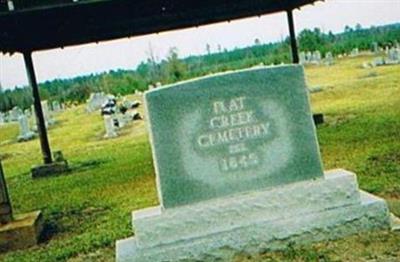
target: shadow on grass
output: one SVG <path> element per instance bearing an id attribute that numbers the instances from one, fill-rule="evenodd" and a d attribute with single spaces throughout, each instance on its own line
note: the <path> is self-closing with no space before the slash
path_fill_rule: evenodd
<path id="1" fill-rule="evenodd" d="M 50 240 L 58 235 L 73 233 L 79 231 L 84 231 L 88 224 L 92 224 L 99 218 L 105 215 L 110 209 L 110 207 L 104 206 L 81 206 L 83 207 L 71 209 L 63 211 L 55 211 L 49 214 L 45 220 L 43 230 L 40 239 L 40 244 L 47 244 Z"/>
<path id="2" fill-rule="evenodd" d="M 102 159 L 93 159 L 95 160 L 90 160 L 78 162 L 76 162 L 70 165 L 70 169 L 69 173 L 74 172 L 80 172 L 89 170 L 93 168 L 98 167 L 103 164 L 107 163 L 110 160 Z"/>

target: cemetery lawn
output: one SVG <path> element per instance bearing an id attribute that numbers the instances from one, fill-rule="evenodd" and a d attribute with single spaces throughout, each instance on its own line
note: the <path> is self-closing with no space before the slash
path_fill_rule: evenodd
<path id="1" fill-rule="evenodd" d="M 15 214 L 41 209 L 44 215 L 46 227 L 42 243 L 30 249 L 0 254 L 0 261 L 114 261 L 115 241 L 132 235 L 130 211 L 156 205 L 157 199 L 151 153 L 144 121 L 136 122 L 123 129 L 118 138 L 106 140 L 102 138 L 104 133 L 103 121 L 98 113 L 86 114 L 82 105 L 56 115 L 58 123 L 48 131 L 52 150 L 61 150 L 72 166 L 72 171 L 66 175 L 32 180 L 29 172 L 31 166 L 41 162 L 39 139 L 17 144 L 18 124 L 0 125 L 0 153 Z M 313 112 L 324 112 L 326 123 L 316 128 L 325 169 L 342 168 L 356 172 L 361 188 L 386 199 L 393 213 L 400 217 L 400 65 L 365 69 L 360 68 L 363 62 L 372 60 L 371 55 L 337 60 L 334 66 L 310 66 L 305 68 L 308 84 L 313 91 L 311 98 Z M 282 252 L 270 252 L 254 256 L 239 254 L 231 261 L 400 261 L 400 232 L 378 231 L 351 236 L 344 239 L 307 246 L 294 245 Z"/>

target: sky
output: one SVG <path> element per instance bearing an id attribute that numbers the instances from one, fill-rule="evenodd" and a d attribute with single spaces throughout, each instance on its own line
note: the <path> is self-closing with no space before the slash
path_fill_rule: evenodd
<path id="1" fill-rule="evenodd" d="M 177 47 L 180 58 L 181 57 L 206 53 L 206 45 L 209 44 L 212 52 L 217 51 L 219 45 L 223 48 L 230 49 L 252 45 L 257 37 L 263 43 L 279 41 L 289 35 L 286 14 L 282 13 L 250 18 L 180 30 L 171 31 L 124 39 L 70 47 L 37 52 L 33 56 L 38 82 L 60 78 L 67 78 L 118 69 L 135 69 L 140 62 L 146 60 L 149 56 L 149 51 L 151 48 L 159 60 L 165 58 L 170 47 Z M 400 22 L 400 0 L 327 0 L 307 6 L 293 12 L 297 33 L 306 28 L 320 27 L 324 32 L 331 31 L 335 33 L 342 32 L 347 24 L 353 27 L 358 23 L 365 27 L 376 26 Z M 0 54 L 0 83 L 5 89 L 28 84 L 22 55 L 16 54 L 11 56 Z"/>

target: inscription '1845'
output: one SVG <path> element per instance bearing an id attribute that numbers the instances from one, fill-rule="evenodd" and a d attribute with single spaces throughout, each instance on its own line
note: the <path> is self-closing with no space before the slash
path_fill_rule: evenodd
<path id="1" fill-rule="evenodd" d="M 247 97 L 242 96 L 227 100 L 215 101 L 211 104 L 213 113 L 208 121 L 208 132 L 202 134 L 197 137 L 197 143 L 199 147 L 204 149 L 219 146 L 226 146 L 227 151 L 226 156 L 219 159 L 219 167 L 221 171 L 233 171 L 242 169 L 246 169 L 259 165 L 260 159 L 256 152 L 250 152 L 246 145 L 248 141 L 265 137 L 270 134 L 270 122 L 260 122 L 256 117 L 254 110 L 249 109 L 248 106 L 251 102 Z"/>

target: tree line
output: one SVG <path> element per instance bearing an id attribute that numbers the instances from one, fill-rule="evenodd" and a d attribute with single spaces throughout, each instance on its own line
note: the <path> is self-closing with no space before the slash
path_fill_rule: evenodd
<path id="1" fill-rule="evenodd" d="M 42 99 L 51 101 L 56 100 L 63 103 L 84 103 L 93 92 L 102 92 L 118 95 L 125 95 L 133 93 L 137 90 L 142 91 L 146 90 L 149 84 L 161 83 L 166 84 L 223 71 L 240 69 L 257 65 L 262 63 L 266 65 L 272 64 L 289 63 L 291 59 L 289 37 L 282 41 L 273 43 L 261 43 L 259 39 L 255 39 L 253 46 L 231 50 L 222 49 L 220 45 L 215 52 L 211 52 L 211 48 L 207 44 L 205 55 L 191 56 L 182 59 L 178 57 L 178 52 L 177 48 L 171 48 L 166 58 L 160 61 L 154 56 L 154 51 L 150 50 L 148 59 L 140 63 L 136 70 L 112 70 L 106 73 L 94 74 L 67 79 L 58 79 L 44 82 L 39 84 L 40 91 Z M 372 43 L 377 43 L 379 47 L 394 46 L 400 39 L 400 24 L 396 24 L 376 27 L 363 28 L 358 24 L 354 28 L 346 26 L 343 33 L 335 34 L 328 32 L 323 32 L 319 28 L 302 30 L 298 35 L 299 51 L 312 51 L 319 50 L 323 55 L 329 51 L 336 55 L 344 53 L 350 53 L 352 49 L 368 50 L 372 48 Z M 0 85 L 0 111 L 6 112 L 16 106 L 22 109 L 30 108 L 32 102 L 32 95 L 30 87 L 17 87 L 11 90 L 3 90 Z"/>

